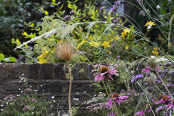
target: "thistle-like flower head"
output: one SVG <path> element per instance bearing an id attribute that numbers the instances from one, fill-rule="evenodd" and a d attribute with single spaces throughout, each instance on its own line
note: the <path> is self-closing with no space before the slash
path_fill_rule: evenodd
<path id="1" fill-rule="evenodd" d="M 75 52 L 74 47 L 69 43 L 65 42 L 63 43 L 59 43 L 56 47 L 56 55 L 60 58 L 66 61 L 68 61 L 74 56 Z"/>

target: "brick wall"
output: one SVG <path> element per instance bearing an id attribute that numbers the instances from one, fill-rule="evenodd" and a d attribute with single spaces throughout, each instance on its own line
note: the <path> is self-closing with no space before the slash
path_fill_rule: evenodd
<path id="1" fill-rule="evenodd" d="M 0 66 L 0 99 L 4 98 L 10 94 L 18 94 L 19 92 L 19 88 L 22 88 L 22 86 L 19 82 L 19 77 L 24 74 L 24 76 L 30 79 L 35 80 L 33 81 L 29 81 L 29 84 L 41 94 L 44 91 L 46 97 L 56 96 L 55 97 L 56 99 L 61 100 L 60 106 L 61 105 L 66 107 L 63 108 L 67 109 L 68 102 L 67 101 L 68 92 L 69 84 L 69 79 L 66 78 L 66 74 L 68 71 L 67 67 L 66 69 L 66 64 L 62 63 L 58 64 L 52 64 L 48 63 L 42 64 L 28 64 L 8 63 L 1 63 Z M 92 68 L 93 69 L 91 65 L 84 63 L 75 64 L 72 70 L 73 79 L 72 90 L 72 106 L 79 105 L 95 90 L 90 86 L 94 78 L 94 76 L 91 72 Z M 74 100 L 74 98 L 79 99 L 78 101 Z M 84 71 L 80 72 L 83 68 Z M 85 108 L 86 107 L 82 107 L 82 109 Z"/>

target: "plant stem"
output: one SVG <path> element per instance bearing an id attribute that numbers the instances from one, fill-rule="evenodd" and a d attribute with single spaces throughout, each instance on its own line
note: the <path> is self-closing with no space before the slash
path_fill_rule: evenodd
<path id="1" fill-rule="evenodd" d="M 167 87 L 165 83 L 159 74 L 158 75 L 159 79 L 161 80 L 165 88 L 172 99 L 173 99 L 173 97 Z"/>
<path id="2" fill-rule="evenodd" d="M 71 94 L 72 82 L 72 78 L 70 65 L 68 60 L 67 62 L 69 73 L 69 77 L 70 81 L 69 88 L 68 100 L 69 108 L 70 116 L 72 116 L 71 102 Z"/>

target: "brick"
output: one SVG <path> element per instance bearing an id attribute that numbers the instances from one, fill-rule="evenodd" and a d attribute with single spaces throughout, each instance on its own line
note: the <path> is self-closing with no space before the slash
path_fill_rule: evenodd
<path id="1" fill-rule="evenodd" d="M 30 76 L 29 71 L 29 64 L 23 64 L 19 63 L 16 65 L 18 74 L 17 75 L 19 78 L 22 74 L 23 75 L 27 78 L 29 78 L 29 74 Z"/>
<path id="2" fill-rule="evenodd" d="M 79 63 L 78 66 L 79 64 L 78 68 L 79 66 L 79 71 L 81 70 L 83 70 L 81 73 L 80 71 L 79 74 L 78 78 L 75 79 L 80 80 L 88 80 L 89 78 L 88 77 L 89 65 L 86 63 Z"/>
<path id="3" fill-rule="evenodd" d="M 5 81 L 6 80 L 11 80 L 19 78 L 17 76 L 16 64 L 14 63 L 5 63 L 4 66 Z"/>
<path id="4" fill-rule="evenodd" d="M 73 80 L 77 80 L 79 77 L 79 73 L 80 69 L 79 71 L 79 65 L 77 64 L 72 64 L 73 66 L 71 70 L 72 70 L 72 72 Z M 68 70 L 68 69 L 67 68 L 67 70 Z"/>
<path id="5" fill-rule="evenodd" d="M 94 68 L 92 65 L 89 65 L 89 69 L 88 76 L 92 81 L 94 80 L 96 71 L 95 72 L 91 71 L 95 69 Z"/>
<path id="6" fill-rule="evenodd" d="M 53 70 L 53 64 L 49 63 L 46 63 L 42 64 L 42 79 L 54 79 L 55 77 L 53 75 L 54 71 Z"/>
<path id="7" fill-rule="evenodd" d="M 4 70 L 4 66 L 3 65 L 5 64 L 0 63 L 0 82 L 1 82 L 5 79 Z"/>
<path id="8" fill-rule="evenodd" d="M 65 80 L 66 78 L 66 68 L 64 64 L 65 63 L 58 63 L 60 64 L 55 64 L 54 67 L 54 75 L 56 79 L 60 79 Z"/>
<path id="9" fill-rule="evenodd" d="M 36 79 L 37 80 L 42 78 L 41 75 L 41 64 L 35 63 L 37 64 L 29 64 L 30 70 L 30 77 L 28 78 L 32 79 Z"/>
<path id="10" fill-rule="evenodd" d="M 61 83 L 45 83 L 42 85 L 42 88 L 41 86 L 39 91 L 45 90 L 44 91 L 44 92 L 48 92 L 52 94 L 53 96 L 55 92 L 56 93 L 61 94 L 63 91 L 63 85 L 65 84 Z"/>

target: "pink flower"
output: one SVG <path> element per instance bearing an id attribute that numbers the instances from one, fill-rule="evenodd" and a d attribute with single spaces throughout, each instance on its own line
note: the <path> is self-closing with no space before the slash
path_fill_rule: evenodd
<path id="1" fill-rule="evenodd" d="M 135 115 L 143 115 L 147 112 L 145 110 L 141 110 L 141 111 L 136 113 Z"/>
<path id="2" fill-rule="evenodd" d="M 115 116 L 116 115 L 116 111 L 115 113 L 112 113 L 107 116 Z"/>
<path id="3" fill-rule="evenodd" d="M 144 110 L 144 109 L 139 112 L 138 112 L 134 115 L 143 115 L 152 111 L 152 107 L 151 107 L 147 110 L 148 109 Z"/>
<path id="4" fill-rule="evenodd" d="M 150 74 L 150 66 L 146 67 L 146 68 L 141 71 L 147 74 L 146 75 L 146 76 Z"/>
<path id="5" fill-rule="evenodd" d="M 110 67 L 112 69 L 107 68 L 109 67 L 104 66 L 102 66 L 99 74 L 95 77 L 94 81 L 97 82 L 97 81 L 100 82 L 100 81 L 105 79 L 107 77 L 111 79 L 112 80 L 113 80 L 112 76 L 115 75 L 120 75 L 116 72 L 119 72 L 112 67 Z"/>
<path id="6" fill-rule="evenodd" d="M 172 108 L 173 108 L 173 114 L 174 112 L 174 98 L 171 103 L 172 104 L 166 105 L 165 106 L 165 107 L 169 107 L 167 109 L 167 111 Z"/>
<path id="7" fill-rule="evenodd" d="M 128 96 L 119 96 L 118 94 L 114 94 L 113 96 L 113 100 L 112 97 L 109 101 L 109 102 L 106 103 L 106 106 L 108 106 L 110 110 L 111 109 L 113 108 L 113 104 L 112 106 L 114 100 L 117 104 L 121 105 L 119 104 L 125 101 L 126 98 L 127 100 Z"/>
<path id="8" fill-rule="evenodd" d="M 165 96 L 161 99 L 159 100 L 161 101 L 156 101 L 155 104 L 165 103 L 166 102 L 170 101 L 169 96 Z"/>

